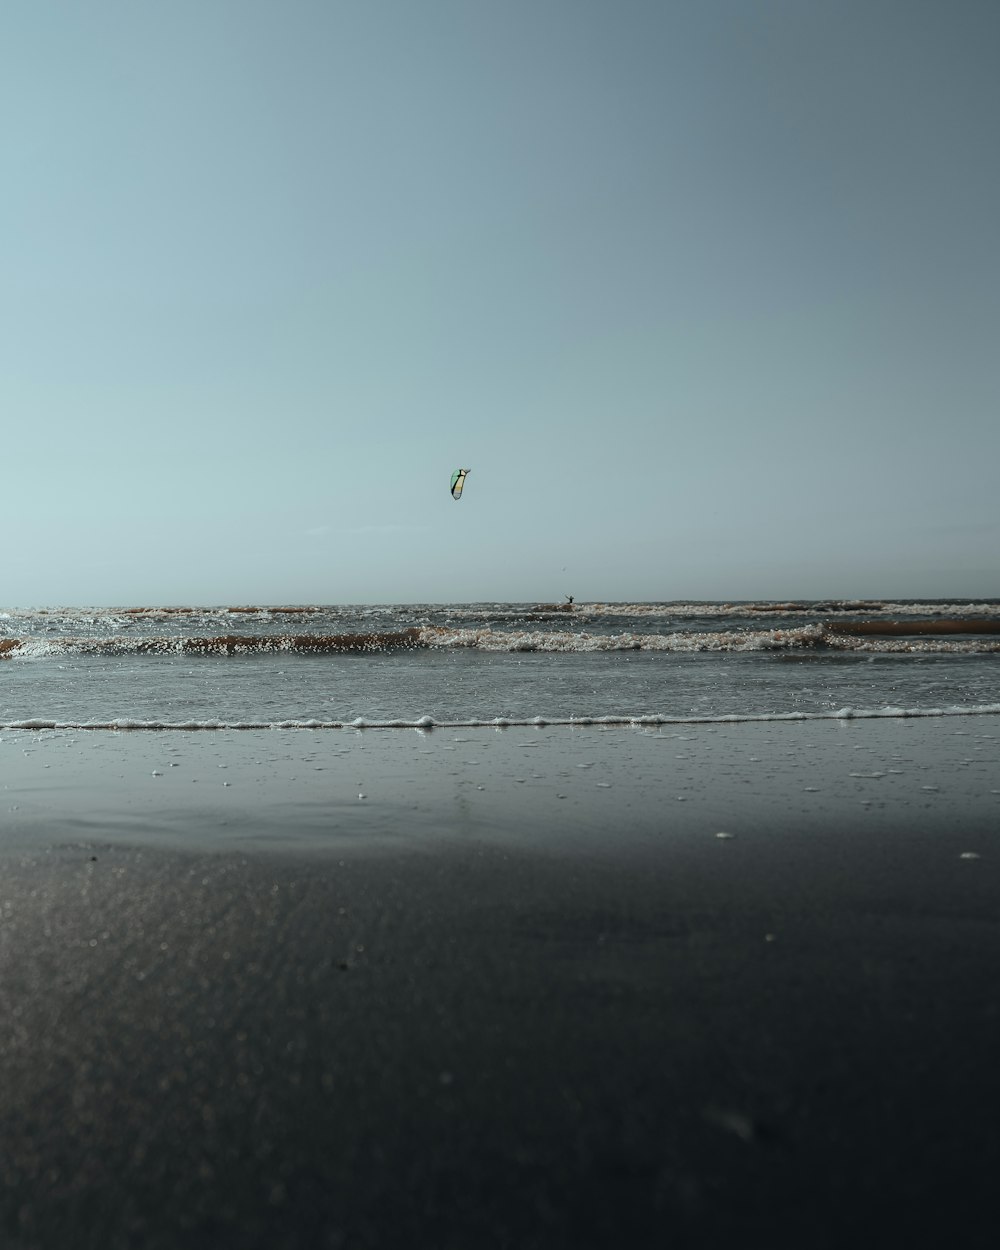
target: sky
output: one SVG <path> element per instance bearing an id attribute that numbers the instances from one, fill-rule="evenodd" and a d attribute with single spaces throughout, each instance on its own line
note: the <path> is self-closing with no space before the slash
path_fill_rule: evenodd
<path id="1" fill-rule="evenodd" d="M 0 0 L 0 429 L 6 538 L 0 564 L 2 606 L 84 605 L 722 599 L 1000 596 L 1000 76 L 996 72 L 1000 9 L 994 0 L 414 0 Z M 471 469 L 460 503 L 448 491 L 455 468 Z"/>

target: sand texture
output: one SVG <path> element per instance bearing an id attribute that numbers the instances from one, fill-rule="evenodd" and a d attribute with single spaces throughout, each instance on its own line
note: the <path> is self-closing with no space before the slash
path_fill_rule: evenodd
<path id="1" fill-rule="evenodd" d="M 721 727 L 679 734 L 555 730 L 430 734 L 4 734 L 0 749 L 3 813 L 0 865 L 0 1243 L 12 1250 L 230 1250 L 379 1247 L 842 1246 L 846 1243 L 992 1245 L 998 1142 L 1000 763 L 989 718 L 967 720 Z"/>

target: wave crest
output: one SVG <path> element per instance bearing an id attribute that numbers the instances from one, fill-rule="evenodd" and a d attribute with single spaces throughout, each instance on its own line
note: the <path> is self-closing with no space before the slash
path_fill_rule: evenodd
<path id="1" fill-rule="evenodd" d="M 1000 620 L 968 620 L 824 622 L 779 629 L 688 630 L 665 633 L 624 632 L 594 635 L 583 631 L 524 629 L 499 630 L 486 627 L 418 626 L 398 630 L 324 634 L 230 634 L 207 636 L 0 638 L 0 658 L 34 658 L 71 653 L 89 655 L 214 655 L 375 653 L 421 649 L 470 649 L 495 653 L 589 653 L 635 651 L 655 653 L 843 651 L 889 653 L 985 654 L 1000 652 L 1000 641 L 986 636 L 1000 634 Z"/>
<path id="2" fill-rule="evenodd" d="M 179 654 L 242 655 L 278 653 L 325 654 L 357 652 L 381 652 L 427 646 L 418 628 L 396 631 L 325 635 L 304 634 L 260 635 L 241 635 L 133 638 L 125 637 L 100 638 L 0 639 L 0 656 L 34 658 L 69 652 L 80 654 L 114 655 Z"/>
<path id="3" fill-rule="evenodd" d="M 622 633 L 609 635 L 532 630 L 504 631 L 465 628 L 425 627 L 419 631 L 427 645 L 443 648 L 469 648 L 494 652 L 600 652 L 633 651 L 672 653 L 791 651 L 809 649 L 896 653 L 919 652 L 981 653 L 1000 652 L 1000 641 L 977 639 L 958 640 L 944 635 L 999 633 L 1000 627 L 996 622 L 866 622 L 859 625 L 844 623 L 816 623 L 784 629 L 760 630 L 681 631 L 663 634 Z"/>

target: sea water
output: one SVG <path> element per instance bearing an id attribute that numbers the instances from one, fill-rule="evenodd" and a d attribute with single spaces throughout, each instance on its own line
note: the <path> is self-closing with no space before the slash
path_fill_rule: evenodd
<path id="1" fill-rule="evenodd" d="M 498 604 L 7 610 L 0 613 L 0 727 L 256 728 L 574 723 L 664 723 L 704 720 L 967 714 L 1000 715 L 1000 600 L 981 601 L 752 603 Z"/>

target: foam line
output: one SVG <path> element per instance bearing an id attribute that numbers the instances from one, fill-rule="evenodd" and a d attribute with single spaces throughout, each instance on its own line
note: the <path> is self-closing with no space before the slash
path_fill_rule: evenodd
<path id="1" fill-rule="evenodd" d="M 272 721 L 232 721 L 210 720 L 176 722 L 122 718 L 104 721 L 62 721 L 37 718 L 1 723 L 0 731 L 30 730 L 91 731 L 136 731 L 355 730 L 421 730 L 466 728 L 631 727 L 852 720 L 857 719 L 902 719 L 1000 715 L 1000 704 L 926 709 L 889 707 L 874 709 L 844 707 L 836 711 L 745 714 L 723 714 L 711 716 L 670 716 L 658 714 L 552 717 L 437 720 L 427 715 L 414 720 L 402 719 L 379 720 L 358 718 L 351 721 L 290 720 Z"/>

